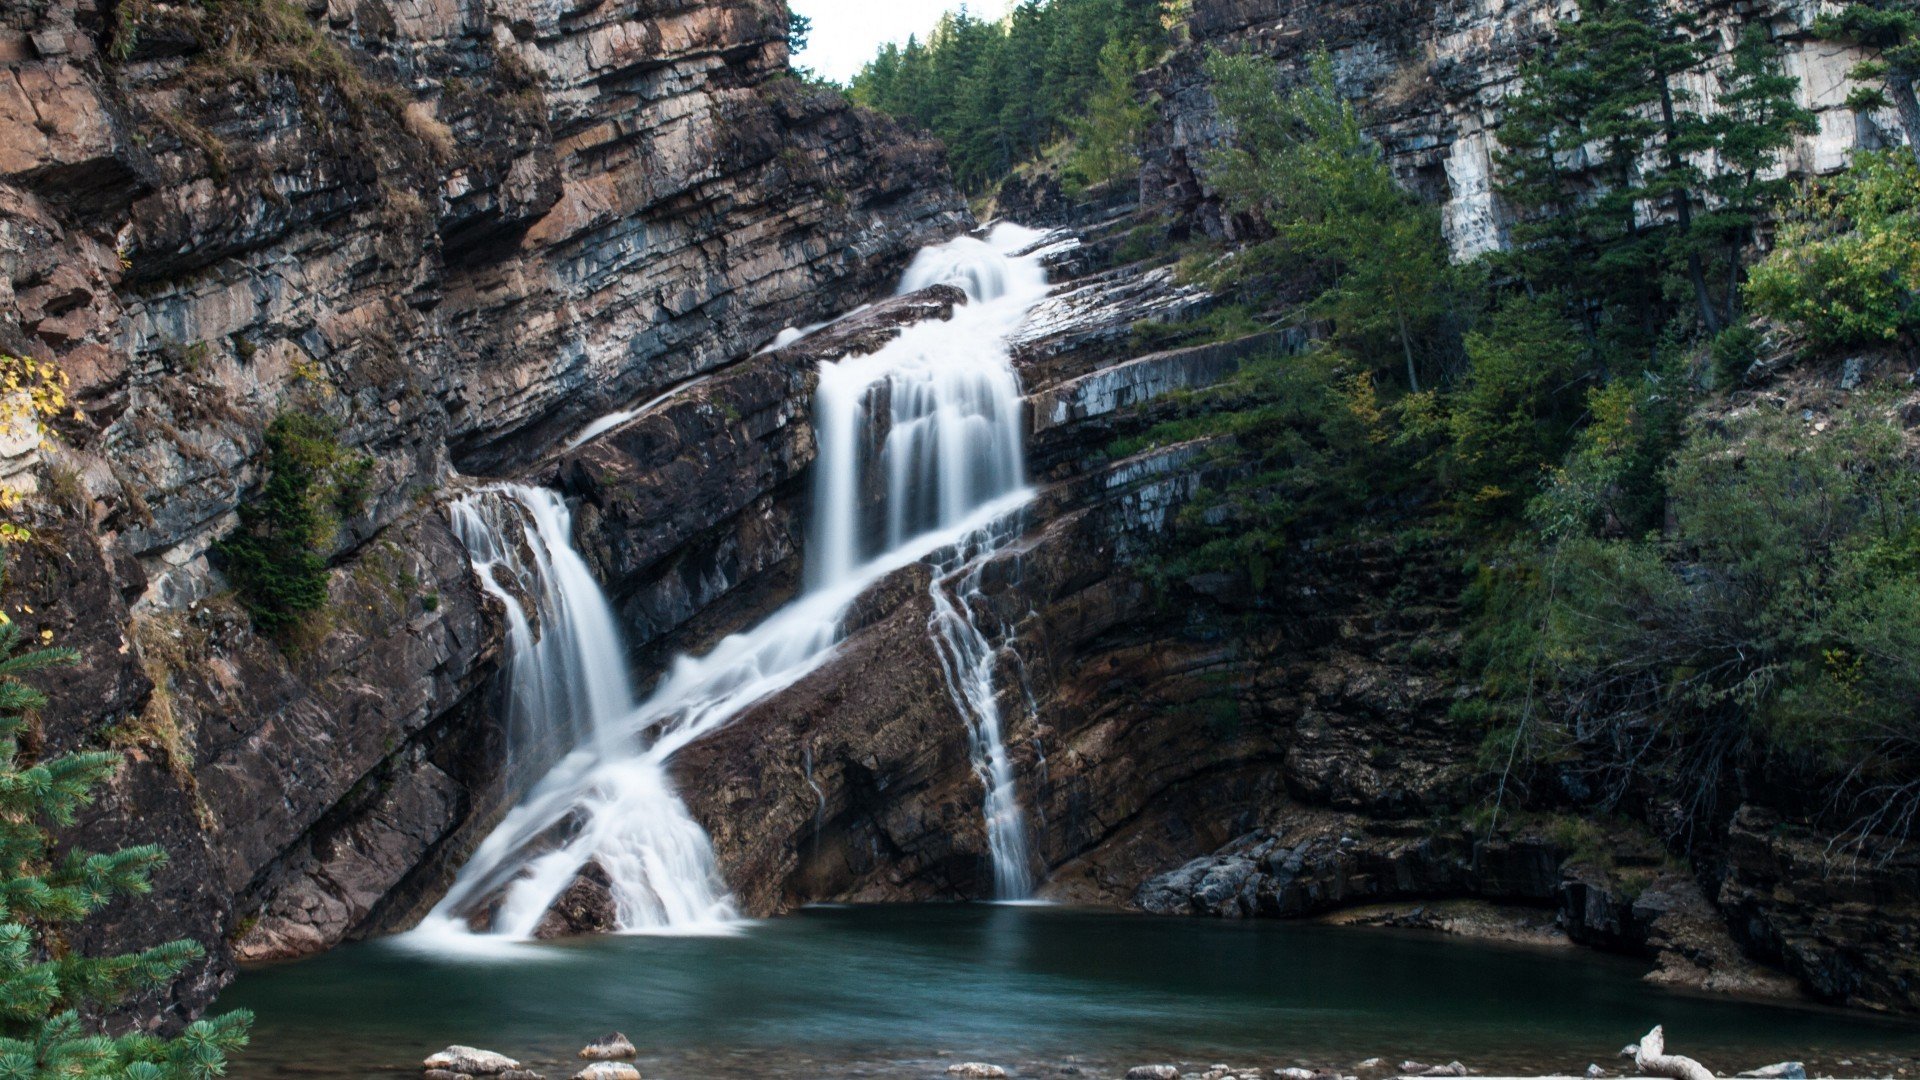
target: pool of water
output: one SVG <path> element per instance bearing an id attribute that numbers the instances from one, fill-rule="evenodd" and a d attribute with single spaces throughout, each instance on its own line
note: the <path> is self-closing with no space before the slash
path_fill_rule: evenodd
<path id="1" fill-rule="evenodd" d="M 1673 1047 L 1726 1074 L 1789 1058 L 1834 1075 L 1920 1076 L 1920 1026 L 1863 1014 L 1732 1000 L 1665 990 L 1640 981 L 1646 965 L 1580 950 L 1491 945 L 1430 934 L 1283 922 L 1174 919 L 1034 906 L 923 905 L 812 909 L 719 937 L 613 936 L 515 948 L 515 956 L 451 958 L 410 950 L 403 939 L 353 945 L 312 960 L 248 969 L 219 1003 L 257 1012 L 254 1046 L 235 1062 L 236 1077 L 378 1077 L 417 1075 L 421 1057 L 452 1042 L 477 1045 L 515 1056 L 557 1078 L 572 1074 L 576 1048 L 607 1031 L 622 1030 L 639 1046 L 647 1080 L 753 1077 L 944 1077 L 946 1064 L 973 1059 L 1001 1064 L 1017 1076 L 1116 1076 L 1145 1061 L 1351 1067 L 1362 1058 L 1455 1060 L 1485 1071 L 1582 1072 L 1590 1062 L 1617 1069 L 1619 1049 L 1661 1022 Z"/>

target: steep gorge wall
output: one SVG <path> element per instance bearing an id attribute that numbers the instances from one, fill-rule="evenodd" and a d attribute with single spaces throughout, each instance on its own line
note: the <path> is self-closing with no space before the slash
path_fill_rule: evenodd
<path id="1" fill-rule="evenodd" d="M 1404 181 L 1442 205 L 1444 227 L 1456 254 L 1467 258 L 1502 246 L 1508 219 L 1494 191 L 1501 102 L 1517 85 L 1520 66 L 1550 41 L 1555 23 L 1578 10 L 1567 0 L 1358 0 L 1348 3 L 1317 3 L 1312 0 L 1195 0 L 1189 24 L 1190 42 L 1142 78 L 1143 89 L 1156 97 L 1156 116 L 1146 132 L 1139 197 L 1149 211 L 1187 218 L 1214 237 L 1231 237 L 1241 226 L 1224 213 L 1204 177 L 1206 153 L 1224 136 L 1201 66 L 1209 49 L 1271 56 L 1287 71 L 1304 72 L 1310 53 L 1324 47 L 1332 56 L 1341 89 L 1353 97 Z M 1783 70 L 1799 79 L 1801 102 L 1817 114 L 1817 132 L 1800 138 L 1787 157 L 1788 168 L 1808 175 L 1841 169 L 1853 148 L 1897 144 L 1902 140 L 1893 114 L 1859 116 L 1845 107 L 1851 70 L 1864 56 L 1857 48 L 1813 38 L 1809 30 L 1822 5 L 1816 0 L 1708 0 L 1690 5 L 1726 50 L 1747 25 L 1764 25 L 1783 46 Z M 1695 78 L 1684 87 L 1709 109 L 1718 90 L 1715 80 Z"/>
<path id="2" fill-rule="evenodd" d="M 12 551 L 5 611 L 30 632 L 82 650 L 82 665 L 50 676 L 44 748 L 121 745 L 133 759 L 77 838 L 98 846 L 157 839 L 173 854 L 151 906 L 105 919 L 90 933 L 120 948 L 184 934 L 211 944 L 213 958 L 175 990 L 175 1007 L 196 1009 L 228 975 L 231 955 L 293 955 L 406 921 L 502 802 L 501 737 L 484 698 L 501 640 L 439 505 L 466 475 L 522 474 L 588 421 L 743 357 L 783 327 L 843 311 L 892 278 L 907 254 L 965 224 L 937 147 L 786 73 L 785 7 L 776 0 L 525 3 L 515 0 L 330 3 L 63 0 L 0 15 L 0 351 L 56 361 L 69 375 L 76 410 L 43 451 L 16 443 L 4 471 L 28 496 L 37 539 Z M 329 417 L 346 452 L 368 456 L 365 504 L 347 511 L 326 550 L 333 567 L 326 611 L 289 643 L 258 637 L 207 558 L 259 477 L 263 431 L 286 410 Z M 750 471 L 735 489 L 656 529 L 644 558 L 667 563 L 724 532 L 752 538 L 778 474 Z M 699 442 L 786 424 L 806 388 L 783 383 L 768 402 L 735 377 L 739 400 L 708 400 Z"/>

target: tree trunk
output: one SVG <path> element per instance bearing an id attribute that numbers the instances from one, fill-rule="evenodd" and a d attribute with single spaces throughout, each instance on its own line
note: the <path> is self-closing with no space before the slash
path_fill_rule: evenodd
<path id="1" fill-rule="evenodd" d="M 1420 388 L 1417 377 L 1414 356 L 1411 349 L 1409 332 L 1403 305 L 1399 303 L 1396 295 L 1395 311 L 1409 379 L 1410 391 L 1419 394 Z"/>
<path id="2" fill-rule="evenodd" d="M 1914 72 L 1902 67 L 1890 66 L 1886 78 L 1888 94 L 1894 104 L 1907 139 L 1909 153 L 1920 161 L 1920 100 L 1916 100 L 1914 84 Z"/>
<path id="3" fill-rule="evenodd" d="M 1667 1054 L 1665 1050 L 1663 1026 L 1656 1026 L 1637 1046 L 1629 1047 L 1637 1067 L 1649 1075 L 1677 1080 L 1715 1080 L 1714 1073 L 1695 1060 L 1684 1056 Z"/>
<path id="4" fill-rule="evenodd" d="M 1702 321 L 1709 333 L 1719 333 L 1721 321 L 1711 299 L 1704 273 L 1703 262 L 1691 236 L 1692 224 L 1690 195 L 1684 187 L 1675 187 L 1673 199 L 1678 227 L 1689 248 L 1687 260 L 1689 278 L 1694 290 Z M 1659 73 L 1662 110 L 1667 139 L 1666 155 L 1669 171 L 1678 171 L 1679 160 L 1674 148 L 1678 133 L 1672 92 L 1666 73 Z"/>

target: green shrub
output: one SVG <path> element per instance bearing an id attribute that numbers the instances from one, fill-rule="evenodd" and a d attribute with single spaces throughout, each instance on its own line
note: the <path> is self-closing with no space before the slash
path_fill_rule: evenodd
<path id="1" fill-rule="evenodd" d="M 1808 189 L 1780 228 L 1774 252 L 1753 271 L 1746 292 L 1755 311 L 1794 325 L 1818 347 L 1844 347 L 1892 340 L 1920 325 L 1915 299 L 1920 287 L 1920 168 L 1906 152 L 1859 153 L 1848 171 Z"/>
<path id="2" fill-rule="evenodd" d="M 1747 755 L 1757 755 L 1813 784 L 1828 784 L 1864 808 L 1862 820 L 1909 822 L 1920 807 L 1908 784 L 1920 769 L 1920 624 L 1920 477 L 1884 404 L 1864 400 L 1817 434 L 1794 413 L 1760 414 L 1692 434 L 1666 473 L 1672 525 L 1663 535 L 1609 540 L 1573 530 L 1482 596 L 1478 659 L 1488 666 L 1513 723 L 1551 729 L 1608 778 L 1615 794 L 1633 777 L 1652 771 L 1699 800 L 1711 800 L 1715 778 Z"/>
<path id="3" fill-rule="evenodd" d="M 1739 385 L 1746 372 L 1757 359 L 1761 335 L 1750 323 L 1740 322 L 1727 328 L 1713 338 L 1709 350 L 1711 367 L 1710 376 L 1711 385 L 1716 390 L 1727 390 Z"/>
<path id="4" fill-rule="evenodd" d="M 337 439 L 337 428 L 329 419 L 299 412 L 285 412 L 274 418 L 265 435 L 267 478 L 259 494 L 239 507 L 240 526 L 212 549 L 218 562 L 260 631 L 278 636 L 293 629 L 326 604 L 328 575 L 325 554 L 340 517 L 357 513 L 363 506 L 372 459 L 344 451 Z"/>

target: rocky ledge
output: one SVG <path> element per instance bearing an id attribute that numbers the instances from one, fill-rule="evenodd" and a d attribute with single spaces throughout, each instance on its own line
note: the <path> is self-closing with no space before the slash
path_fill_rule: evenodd
<path id="1" fill-rule="evenodd" d="M 462 473 L 507 476 L 553 467 L 578 493 L 611 476 L 565 447 L 580 428 L 745 358 L 783 328 L 850 309 L 893 278 L 909 253 L 967 223 L 936 144 L 795 79 L 786 67 L 786 10 L 778 0 L 619 0 L 587 9 L 464 0 L 424 5 L 283 0 L 228 5 L 56 0 L 0 13 L 0 352 L 54 361 L 69 375 L 77 414 L 58 421 L 51 448 L 8 447 L 7 483 L 24 487 L 42 541 L 17 551 L 4 600 L 9 617 L 83 653 L 77 677 L 59 676 L 43 726 L 48 747 L 124 746 L 132 762 L 75 839 L 98 847 L 154 839 L 173 855 L 140 917 L 115 909 L 90 932 L 122 949 L 188 935 L 212 952 L 155 1014 L 192 1012 L 225 980 L 233 957 L 291 956 L 405 923 L 444 885 L 446 873 L 510 796 L 485 691 L 499 654 L 500 623 L 476 587 L 438 505 Z M 737 468 L 746 479 L 723 492 L 704 492 L 640 548 L 605 545 L 602 567 L 627 579 L 628 613 L 667 634 L 707 601 L 670 583 L 697 564 L 727 563 L 740 578 L 780 561 L 788 513 L 765 497 L 807 459 L 803 427 L 787 424 L 807 389 L 793 365 L 715 379 L 704 420 L 676 410 L 681 468 L 666 468 L 645 424 L 627 434 L 628 472 L 701 487 L 693 470 Z M 344 511 L 320 553 L 332 567 L 325 610 L 292 641 L 257 636 L 206 554 L 261 478 L 264 432 L 287 412 L 319 417 L 357 468 L 365 498 Z"/>

